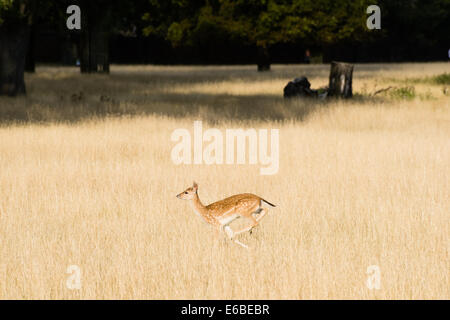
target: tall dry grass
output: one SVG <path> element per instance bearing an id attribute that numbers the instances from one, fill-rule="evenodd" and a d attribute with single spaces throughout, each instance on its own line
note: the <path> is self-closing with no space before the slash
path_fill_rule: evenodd
<path id="1" fill-rule="evenodd" d="M 323 103 L 284 101 L 279 95 L 286 80 L 296 75 L 309 74 L 314 87 L 326 83 L 328 68 L 320 66 L 275 66 L 273 73 L 260 75 L 246 67 L 148 67 L 141 70 L 134 67 L 115 67 L 110 78 L 99 76 L 82 77 L 70 70 L 46 67 L 28 78 L 29 97 L 17 99 L 0 98 L 0 109 L 9 114 L 0 130 L 0 299 L 32 298 L 95 299 L 99 298 L 248 299 L 355 299 L 419 299 L 449 298 L 450 126 L 449 97 L 444 94 L 441 86 L 424 83 L 415 84 L 417 96 L 411 100 L 368 96 L 378 88 L 423 76 L 433 76 L 449 69 L 447 64 L 415 64 L 411 65 L 357 65 L 354 84 L 357 97 L 352 101 Z M 272 176 L 259 176 L 259 166 L 241 165 L 173 165 L 170 159 L 171 148 L 170 133 L 177 128 L 191 129 L 195 119 L 204 119 L 204 126 L 222 129 L 235 127 L 280 128 L 280 172 Z M 193 213 L 187 203 L 174 198 L 195 179 L 199 184 L 199 195 L 205 204 L 236 193 L 253 192 L 276 204 L 253 235 L 243 235 L 240 240 L 251 247 L 250 252 L 223 239 L 215 242 L 213 231 Z M 80 290 L 69 290 L 66 285 L 68 265 L 80 266 L 82 286 Z M 367 266 L 378 265 L 381 272 L 381 289 L 372 291 L 366 286 Z M 81 91 L 82 97 L 72 99 L 72 95 Z"/>

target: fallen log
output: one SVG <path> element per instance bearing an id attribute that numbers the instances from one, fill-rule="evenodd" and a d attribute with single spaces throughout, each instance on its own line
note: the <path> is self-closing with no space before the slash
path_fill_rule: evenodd
<path id="1" fill-rule="evenodd" d="M 353 96 L 352 91 L 352 84 L 353 66 L 352 64 L 337 62 L 332 62 L 329 79 L 329 84 L 328 88 L 321 88 L 317 90 L 311 89 L 308 79 L 304 76 L 299 77 L 288 83 L 284 88 L 284 98 L 301 97 L 305 97 L 318 98 L 323 100 L 329 97 L 335 97 L 350 98 Z"/>

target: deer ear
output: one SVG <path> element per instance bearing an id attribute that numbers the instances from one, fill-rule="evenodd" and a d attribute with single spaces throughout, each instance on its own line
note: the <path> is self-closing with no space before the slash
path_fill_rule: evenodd
<path id="1" fill-rule="evenodd" d="M 198 188 L 198 186 L 196 182 L 194 180 L 193 185 L 193 187 L 196 191 Z"/>

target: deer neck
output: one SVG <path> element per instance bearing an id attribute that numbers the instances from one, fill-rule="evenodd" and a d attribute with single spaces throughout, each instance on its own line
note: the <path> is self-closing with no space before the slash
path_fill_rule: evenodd
<path id="1" fill-rule="evenodd" d="M 194 197 L 191 202 L 190 202 L 193 209 L 196 214 L 204 218 L 208 221 L 209 216 L 210 216 L 207 209 L 206 208 L 202 203 L 199 198 L 197 192 Z"/>

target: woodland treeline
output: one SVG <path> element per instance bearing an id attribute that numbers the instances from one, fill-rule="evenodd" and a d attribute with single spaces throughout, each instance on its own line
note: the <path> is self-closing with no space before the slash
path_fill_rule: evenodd
<path id="1" fill-rule="evenodd" d="M 33 72 L 36 59 L 74 63 L 73 58 L 79 59 L 81 73 L 108 72 L 110 62 L 135 63 L 195 63 L 199 64 L 220 63 L 255 63 L 261 71 L 269 69 L 272 62 L 306 62 L 317 57 L 317 61 L 346 60 L 353 62 L 360 61 L 418 61 L 447 59 L 450 42 L 450 0 L 232 0 L 138 0 L 134 1 L 106 0 L 89 1 L 85 0 L 0 0 L 0 94 L 16 95 L 26 92 L 23 77 L 24 70 Z M 82 30 L 67 30 L 67 7 L 74 4 L 81 8 Z M 368 6 L 376 4 L 381 8 L 381 30 L 369 30 L 366 25 Z"/>

